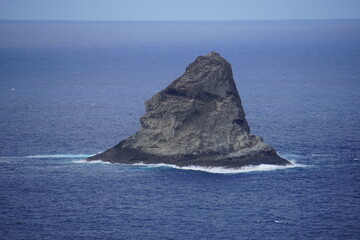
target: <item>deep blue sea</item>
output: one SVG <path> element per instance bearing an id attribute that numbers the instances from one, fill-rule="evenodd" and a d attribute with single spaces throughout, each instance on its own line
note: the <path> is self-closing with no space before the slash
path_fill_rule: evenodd
<path id="1" fill-rule="evenodd" d="M 182 22 L 42 22 L 0 21 L 0 239 L 228 239 L 268 239 L 272 240 L 307 239 L 360 239 L 360 20 L 319 20 L 314 21 Z M 273 168 L 265 166 L 240 170 L 208 169 L 180 169 L 169 166 L 108 164 L 99 162 L 85 163 L 82 159 L 111 147 L 136 132 L 140 126 L 139 118 L 145 112 L 144 101 L 176 79 L 197 56 L 206 54 L 216 50 L 232 64 L 234 75 L 252 133 L 260 136 L 283 156 L 296 164 L 294 168 Z"/>

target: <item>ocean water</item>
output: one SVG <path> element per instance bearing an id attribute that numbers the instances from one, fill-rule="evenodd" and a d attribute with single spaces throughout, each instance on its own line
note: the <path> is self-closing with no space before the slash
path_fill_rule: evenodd
<path id="1" fill-rule="evenodd" d="M 188 22 L 38 22 L 0 21 L 0 239 L 277 239 L 360 239 L 360 20 L 326 20 L 320 21 Z M 265 166 L 235 170 L 228 169 L 178 168 L 167 165 L 140 165 L 109 164 L 100 162 L 87 163 L 82 159 L 111 147 L 140 128 L 139 118 L 144 112 L 144 101 L 176 79 L 197 56 L 206 54 L 216 50 L 232 64 L 234 75 L 252 133 L 261 136 L 284 157 L 294 162 L 294 167 L 288 168 Z"/>

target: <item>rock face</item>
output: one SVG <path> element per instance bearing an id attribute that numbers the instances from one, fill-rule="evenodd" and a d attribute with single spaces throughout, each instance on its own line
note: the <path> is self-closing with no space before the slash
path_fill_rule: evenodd
<path id="1" fill-rule="evenodd" d="M 122 141 L 112 148 L 100 154 L 91 157 L 86 160 L 100 160 L 117 163 L 161 163 L 174 164 L 180 166 L 188 166 L 192 165 L 209 167 L 214 166 L 237 168 L 248 165 L 271 164 L 281 165 L 292 164 L 286 160 L 278 156 L 275 150 L 263 142 L 261 138 L 251 134 L 233 77 L 231 65 L 215 51 L 205 56 L 200 56 L 186 68 L 186 72 L 163 90 L 155 95 L 145 103 L 147 113 L 140 118 L 141 128 L 137 133 Z"/>

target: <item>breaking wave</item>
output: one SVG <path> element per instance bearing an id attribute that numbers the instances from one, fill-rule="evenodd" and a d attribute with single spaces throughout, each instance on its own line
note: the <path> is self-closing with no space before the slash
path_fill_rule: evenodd
<path id="1" fill-rule="evenodd" d="M 90 164 L 111 164 L 110 162 L 106 162 L 101 160 L 97 160 L 87 161 L 84 159 L 80 159 L 82 160 L 75 160 L 71 162 L 75 163 L 84 164 L 82 163 Z"/>
<path id="2" fill-rule="evenodd" d="M 214 167 L 210 167 L 192 166 L 180 167 L 175 165 L 167 164 L 148 164 L 142 163 L 132 164 L 134 165 L 152 167 L 166 167 L 184 170 L 202 171 L 204 172 L 220 174 L 231 174 L 242 173 L 253 172 L 268 171 L 286 169 L 293 168 L 306 167 L 306 165 L 298 164 L 294 161 L 291 161 L 292 165 L 281 166 L 275 165 L 263 164 L 255 166 L 248 166 L 240 168 L 234 168 Z"/>
<path id="3" fill-rule="evenodd" d="M 148 164 L 143 162 L 132 164 L 122 164 L 120 165 L 136 166 L 148 168 L 159 168 L 161 167 L 166 168 L 170 168 L 184 170 L 200 171 L 204 172 L 220 174 L 232 174 L 254 172 L 261 172 L 268 171 L 281 170 L 295 168 L 302 168 L 310 166 L 297 163 L 295 159 L 299 159 L 299 156 L 281 155 L 286 158 L 293 164 L 291 165 L 282 166 L 276 165 L 264 164 L 253 166 L 245 166 L 241 168 L 236 168 L 214 167 L 190 166 L 181 167 L 171 164 L 166 164 L 162 163 L 156 164 Z M 68 157 L 68 158 L 76 156 L 83 159 L 72 161 L 73 163 L 86 164 L 112 164 L 105 161 L 98 160 L 90 161 L 86 161 L 84 158 L 91 156 L 92 155 L 85 155 L 79 154 L 77 155 L 63 155 Z M 40 156 L 46 156 L 45 154 Z M 56 156 L 62 156 L 61 154 Z"/>

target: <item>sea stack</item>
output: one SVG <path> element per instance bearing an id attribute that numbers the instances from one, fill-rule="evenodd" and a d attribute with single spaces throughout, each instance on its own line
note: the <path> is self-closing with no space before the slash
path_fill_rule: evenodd
<path id="1" fill-rule="evenodd" d="M 264 143 L 260 137 L 251 134 L 238 91 L 234 80 L 231 66 L 229 62 L 214 51 L 207 55 L 197 57 L 195 61 L 188 66 L 184 74 L 164 89 L 145 102 L 146 112 L 140 119 L 141 127 L 136 133 L 118 144 L 102 153 L 88 158 L 87 161 L 100 160 L 115 163 L 123 163 L 127 164 L 142 163 L 152 164 L 157 163 L 173 164 L 179 166 L 192 166 L 238 168 L 245 166 L 262 164 L 285 165 L 292 163 L 280 157 L 272 147 Z"/>

